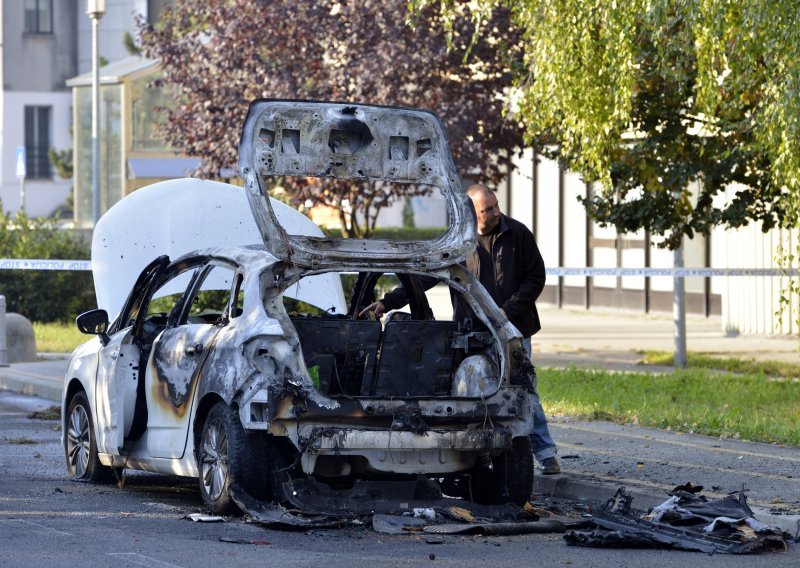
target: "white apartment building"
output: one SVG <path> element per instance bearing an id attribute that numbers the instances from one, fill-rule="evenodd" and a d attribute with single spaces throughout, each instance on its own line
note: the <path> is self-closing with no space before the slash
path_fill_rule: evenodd
<path id="1" fill-rule="evenodd" d="M 23 193 L 26 211 L 32 216 L 51 215 L 64 206 L 73 186 L 72 180 L 59 179 L 46 154 L 49 149 L 65 150 L 72 148 L 73 99 L 71 89 L 66 86 L 67 79 L 91 70 L 91 23 L 86 13 L 86 0 L 0 0 L 0 163 L 0 198 L 4 211 L 15 212 L 21 208 Z M 125 33 L 136 34 L 135 13 L 156 17 L 168 0 L 105 0 L 106 12 L 100 23 L 98 45 L 101 59 L 110 62 L 128 56 L 123 40 Z M 17 176 L 20 148 L 24 148 L 25 182 Z"/>

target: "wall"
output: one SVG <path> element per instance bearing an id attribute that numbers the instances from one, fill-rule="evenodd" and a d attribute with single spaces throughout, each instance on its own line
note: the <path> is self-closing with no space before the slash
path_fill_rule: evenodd
<path id="1" fill-rule="evenodd" d="M 782 318 L 780 300 L 790 279 L 786 277 L 744 276 L 719 279 L 722 290 L 722 314 L 723 326 L 727 334 L 800 334 L 798 315 L 800 311 L 800 301 L 795 294 Z M 717 254 L 729 268 L 775 268 L 779 266 L 776 260 L 784 250 L 793 254 L 794 260 L 784 266 L 800 269 L 800 248 L 800 229 L 778 229 L 763 233 L 760 224 L 723 232 L 725 237 L 718 240 Z M 728 196 L 732 196 L 736 188 L 727 189 Z"/>
<path id="2" fill-rule="evenodd" d="M 53 34 L 33 34 L 24 32 L 24 5 L 23 0 L 3 1 L 3 64 L 4 70 L 3 89 L 7 91 L 66 91 L 65 81 L 76 74 L 77 66 L 77 51 L 78 41 L 75 33 L 79 0 L 53 0 Z"/>
<path id="3" fill-rule="evenodd" d="M 100 57 L 109 62 L 113 62 L 130 56 L 125 47 L 123 41 L 124 34 L 129 31 L 135 38 L 138 32 L 135 23 L 135 14 L 148 14 L 148 0 L 106 0 L 106 12 L 100 21 L 98 29 L 98 48 Z M 80 14 L 77 21 L 79 42 L 78 53 L 78 67 L 76 75 L 90 72 L 92 68 L 91 62 L 92 44 L 91 21 L 85 12 L 85 0 L 81 4 Z"/>
<path id="4" fill-rule="evenodd" d="M 5 211 L 17 211 L 20 205 L 20 182 L 16 176 L 16 148 L 24 144 L 24 106 L 51 106 L 50 146 L 64 150 L 72 146 L 69 128 L 71 121 L 71 95 L 64 82 L 77 71 L 77 44 L 76 27 L 78 0 L 57 0 L 53 2 L 53 34 L 32 34 L 24 32 L 24 3 L 19 0 L 2 2 L 2 78 L 3 92 L 0 101 L 0 197 Z M 49 215 L 66 201 L 72 182 L 55 177 L 51 180 L 25 180 L 26 209 L 30 215 Z"/>
<path id="5" fill-rule="evenodd" d="M 589 196 L 592 190 L 576 173 L 560 171 L 556 162 L 528 150 L 514 162 L 518 166 L 498 189 L 498 198 L 502 210 L 531 227 L 547 267 L 669 267 L 673 267 L 673 252 L 657 247 L 658 239 L 652 239 L 642 231 L 634 234 L 618 234 L 613 226 L 603 227 L 587 219 L 584 208 L 577 198 Z M 572 276 L 560 277 L 550 275 L 540 301 L 563 305 L 574 305 L 588 308 L 597 306 L 648 311 L 672 311 L 672 278 L 668 277 L 614 276 Z M 691 277 L 686 282 L 688 312 L 707 314 L 720 313 L 720 287 L 708 284 L 705 278 Z M 707 239 L 698 236 L 684 241 L 685 265 L 691 267 L 713 266 Z"/>
<path id="6" fill-rule="evenodd" d="M 0 167 L 1 173 L 0 196 L 5 210 L 15 211 L 19 209 L 20 183 L 16 175 L 16 148 L 24 143 L 24 106 L 29 105 L 51 106 L 51 146 L 61 149 L 70 148 L 72 144 L 69 128 L 72 119 L 71 110 L 71 96 L 69 92 L 59 93 L 37 92 L 12 92 L 6 91 L 3 98 L 2 119 L 4 127 L 3 145 L 0 151 Z M 51 180 L 25 180 L 26 211 L 32 216 L 51 215 L 57 207 L 64 203 L 72 186 L 71 180 L 62 180 L 56 176 Z"/>

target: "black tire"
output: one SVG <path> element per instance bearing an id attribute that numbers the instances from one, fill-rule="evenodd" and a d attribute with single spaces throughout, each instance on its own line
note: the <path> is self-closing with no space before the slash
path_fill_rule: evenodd
<path id="1" fill-rule="evenodd" d="M 96 437 L 91 409 L 86 396 L 84 392 L 77 392 L 70 402 L 64 424 L 65 431 L 64 440 L 64 445 L 68 477 L 73 480 L 80 481 L 111 482 L 116 480 L 113 468 L 100 463 L 97 450 Z"/>
<path id="2" fill-rule="evenodd" d="M 495 504 L 512 503 L 522 506 L 529 500 L 533 490 L 534 470 L 533 454 L 529 436 L 524 436 L 512 439 L 512 448 L 491 459 L 491 466 L 485 463 L 479 463 L 473 468 L 472 475 L 473 498 L 475 502 L 482 504 Z"/>
<path id="3" fill-rule="evenodd" d="M 534 475 L 534 459 L 530 437 L 525 436 L 512 439 L 512 449 L 495 459 L 498 460 L 505 458 L 505 485 L 510 502 L 519 505 L 524 505 L 530 498 L 533 491 Z"/>
<path id="4" fill-rule="evenodd" d="M 252 496 L 258 499 L 268 499 L 272 496 L 268 486 L 267 467 L 267 454 L 263 435 L 257 434 L 247 434 L 243 428 L 236 412 L 223 402 L 218 402 L 211 408 L 204 422 L 197 450 L 200 491 L 204 502 L 215 515 L 237 515 L 242 513 L 231 497 L 229 489 L 234 484 L 238 484 Z"/>

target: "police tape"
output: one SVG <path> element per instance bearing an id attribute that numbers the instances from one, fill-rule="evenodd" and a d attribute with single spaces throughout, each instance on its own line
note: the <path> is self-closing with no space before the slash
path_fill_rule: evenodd
<path id="1" fill-rule="evenodd" d="M 87 271 L 91 270 L 91 261 L 87 260 L 71 260 L 49 259 L 0 259 L 0 270 L 4 269 L 11 270 L 56 270 L 79 271 Z"/>
<path id="2" fill-rule="evenodd" d="M 762 277 L 791 277 L 800 275 L 800 270 L 792 268 L 748 268 L 639 268 L 617 267 L 555 267 L 546 269 L 546 274 L 550 276 L 582 276 L 586 277 L 605 276 L 619 277 L 632 276 L 655 277 L 728 277 L 753 276 Z M 60 270 L 87 271 L 91 270 L 91 260 L 26 259 L 0 259 L 0 269 L 17 270 Z"/>
<path id="3" fill-rule="evenodd" d="M 729 277 L 752 276 L 770 277 L 781 276 L 791 277 L 800 274 L 800 270 L 791 268 L 783 269 L 755 268 L 674 268 L 636 268 L 614 267 L 607 268 L 597 267 L 558 267 L 545 269 L 548 276 L 583 276 L 587 277 L 602 276 L 613 276 L 617 277 L 634 276 L 655 277 L 660 276 L 673 277 Z"/>

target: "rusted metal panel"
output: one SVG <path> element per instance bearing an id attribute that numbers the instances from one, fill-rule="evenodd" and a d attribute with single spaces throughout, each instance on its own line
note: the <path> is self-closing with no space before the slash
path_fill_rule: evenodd
<path id="1" fill-rule="evenodd" d="M 308 441 L 305 446 L 305 451 L 311 453 L 347 452 L 351 450 L 426 450 L 449 449 L 465 451 L 505 449 L 511 446 L 511 432 L 505 428 L 479 428 L 454 430 L 434 429 L 427 430 L 422 434 L 405 431 L 376 430 L 330 427 L 322 428 L 305 425 L 299 429 L 299 435 L 305 437 Z"/>

